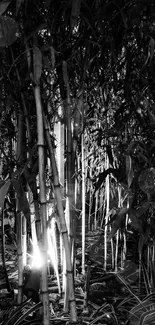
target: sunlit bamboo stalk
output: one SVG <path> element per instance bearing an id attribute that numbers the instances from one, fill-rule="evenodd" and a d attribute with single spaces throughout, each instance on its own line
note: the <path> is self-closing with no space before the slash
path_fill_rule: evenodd
<path id="1" fill-rule="evenodd" d="M 62 196 L 64 199 L 66 191 L 64 181 L 65 175 L 65 156 L 64 158 L 65 150 L 65 134 L 64 123 L 63 125 L 60 121 L 54 124 L 54 131 L 56 138 L 56 157 L 58 172 L 60 181 L 61 191 Z M 65 269 L 66 271 L 64 260 L 65 259 L 64 254 L 64 249 L 61 231 L 60 233 L 59 239 L 60 243 L 60 259 L 62 278 L 62 289 L 64 293 L 65 291 L 65 286 L 66 288 L 65 281 Z"/>
<path id="2" fill-rule="evenodd" d="M 104 236 L 104 270 L 108 269 L 107 268 L 107 244 L 108 228 L 108 224 L 109 216 L 108 218 L 109 210 L 110 194 L 110 190 L 109 175 L 106 176 L 105 189 L 106 206 L 106 209 L 105 221 Z M 105 162 L 106 168 L 107 170 L 109 167 L 109 160 L 107 155 L 106 160 L 106 164 Z"/>
<path id="3" fill-rule="evenodd" d="M 22 225 L 22 221 L 23 215 L 19 207 L 19 202 L 17 198 L 17 223 L 16 222 L 17 227 L 16 232 L 17 230 L 17 245 L 18 265 L 18 296 L 17 298 L 18 304 L 22 303 L 23 295 L 23 272 L 24 268 L 23 251 L 23 239 L 22 230 L 23 232 Z M 18 164 L 20 167 L 20 162 L 22 162 L 23 156 L 24 136 L 24 128 L 23 119 L 23 115 L 20 110 L 18 113 L 18 128 L 17 141 L 16 156 Z M 26 246 L 24 246 L 24 249 L 27 250 Z"/>
<path id="4" fill-rule="evenodd" d="M 91 227 L 91 216 L 92 218 L 91 214 L 92 210 L 93 196 L 92 187 L 90 187 L 89 196 L 89 208 L 88 223 L 88 229 L 89 231 L 92 230 Z"/>
<path id="5" fill-rule="evenodd" d="M 2 260 L 3 271 L 4 273 L 6 284 L 8 292 L 12 291 L 11 290 L 11 286 L 10 284 L 8 275 L 6 267 L 5 256 L 5 239 L 4 222 L 4 209 L 1 208 L 0 211 L 0 237 L 1 235 L 0 242 L 0 248 Z"/>
<path id="6" fill-rule="evenodd" d="M 82 274 L 85 275 L 85 242 L 86 230 L 85 232 L 86 222 L 85 218 L 86 210 L 86 202 L 85 179 L 85 145 L 84 132 L 81 137 L 81 149 L 82 155 L 81 159 L 82 169 Z"/>
<path id="7" fill-rule="evenodd" d="M 119 241 L 120 233 L 119 228 L 116 233 L 116 238 L 115 253 L 115 272 L 117 272 L 118 268 L 118 253 Z"/>
<path id="8" fill-rule="evenodd" d="M 67 62 L 65 61 L 64 60 L 62 64 L 63 78 L 66 90 L 67 97 L 64 102 L 65 116 L 66 137 L 66 219 L 68 227 L 68 232 L 71 250 L 72 253 L 73 245 L 73 195 L 73 191 L 72 178 L 73 174 L 72 153 L 73 144 L 72 143 L 72 137 L 71 116 L 71 107 L 70 90 L 68 73 L 67 68 Z"/>
<path id="9" fill-rule="evenodd" d="M 116 273 L 118 269 L 118 252 L 119 254 L 118 250 L 119 244 L 120 234 L 120 230 L 118 229 L 116 233 L 116 238 L 115 253 L 115 269 Z M 120 185 L 118 185 L 118 208 L 121 208 L 122 204 L 122 199 L 121 194 L 122 196 L 122 190 Z"/>
<path id="10" fill-rule="evenodd" d="M 94 222 L 94 230 L 98 229 L 97 228 L 97 218 L 98 214 L 99 200 L 99 190 L 97 190 L 95 194 L 95 207 Z"/>
<path id="11" fill-rule="evenodd" d="M 45 175 L 45 154 L 44 150 L 45 144 L 44 138 L 43 115 L 41 102 L 40 87 L 37 81 L 37 83 L 34 88 L 35 101 L 36 105 L 37 121 L 38 145 L 39 170 L 39 185 L 40 191 L 39 195 L 40 199 L 40 211 L 41 221 L 42 241 L 40 237 L 40 245 L 42 261 L 43 261 L 41 271 L 41 293 L 43 305 L 43 317 L 44 325 L 49 325 L 49 297 L 48 293 L 47 272 L 47 213 L 46 198 Z M 39 66 L 40 61 L 38 57 L 37 58 L 38 51 L 36 51 L 35 56 L 36 59 Z"/>
<path id="12" fill-rule="evenodd" d="M 110 241 L 111 241 L 111 257 L 112 269 L 113 271 L 115 266 L 115 262 L 114 249 L 114 241 L 112 237 Z"/>
<path id="13" fill-rule="evenodd" d="M 17 303 L 20 304 L 22 303 L 23 295 L 23 271 L 24 267 L 23 262 L 23 253 L 22 236 L 22 212 L 18 210 L 18 207 L 17 210 L 17 242 L 17 246 L 18 264 L 18 290 Z"/>
<path id="14" fill-rule="evenodd" d="M 123 245 L 121 253 L 121 261 L 122 259 L 121 265 L 122 269 L 125 265 L 126 258 L 127 252 L 127 242 L 125 230 L 124 228 L 124 232 L 122 236 L 123 238 Z"/>
<path id="15" fill-rule="evenodd" d="M 27 222 L 25 217 L 23 214 L 22 219 L 22 238 L 23 254 L 23 267 L 25 267 L 27 263 Z"/>

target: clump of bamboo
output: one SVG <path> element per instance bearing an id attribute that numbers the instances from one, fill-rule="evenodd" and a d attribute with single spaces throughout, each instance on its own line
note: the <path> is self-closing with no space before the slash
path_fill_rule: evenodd
<path id="1" fill-rule="evenodd" d="M 68 234 L 65 217 L 64 210 L 62 202 L 62 198 L 60 185 L 55 156 L 53 146 L 50 135 L 49 128 L 45 119 L 44 118 L 46 137 L 47 144 L 48 146 L 50 159 L 52 171 L 53 171 L 53 180 L 54 192 L 57 204 L 57 208 L 60 222 L 60 232 L 61 230 L 64 246 L 65 252 L 66 274 L 67 279 L 66 290 L 68 290 L 68 298 L 70 310 L 71 320 L 72 322 L 76 322 L 77 320 L 76 302 L 75 301 L 74 286 L 73 269 L 71 259 L 70 243 L 69 242 Z"/>

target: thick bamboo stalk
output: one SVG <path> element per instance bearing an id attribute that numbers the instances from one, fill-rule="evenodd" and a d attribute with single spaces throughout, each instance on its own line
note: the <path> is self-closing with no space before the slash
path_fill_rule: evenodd
<path id="1" fill-rule="evenodd" d="M 118 252 L 119 240 L 120 232 L 118 228 L 116 235 L 116 239 L 115 254 L 115 272 L 117 272 L 118 268 Z"/>
<path id="2" fill-rule="evenodd" d="M 121 265 L 122 269 L 125 265 L 127 252 L 127 242 L 125 230 L 124 231 L 124 232 L 122 236 L 123 238 L 123 245 L 121 254 L 122 260 Z"/>
<path id="3" fill-rule="evenodd" d="M 117 273 L 118 265 L 118 250 L 120 235 L 120 231 L 118 228 L 116 235 L 116 240 L 115 255 L 115 270 Z M 118 208 L 121 208 L 121 202 L 122 200 L 121 195 L 122 191 L 121 190 L 121 186 L 118 186 Z"/>
<path id="4" fill-rule="evenodd" d="M 18 211 L 17 212 L 17 246 L 18 264 L 18 292 L 17 303 L 20 304 L 22 303 L 23 295 L 23 271 L 24 267 L 23 262 L 23 255 L 22 238 L 22 212 Z"/>
<path id="5" fill-rule="evenodd" d="M 99 205 L 99 190 L 97 190 L 95 194 L 95 207 L 94 222 L 94 230 L 98 229 L 97 228 L 97 220 Z"/>
<path id="6" fill-rule="evenodd" d="M 46 121 L 44 118 L 45 126 L 46 138 L 48 146 L 51 164 L 51 165 L 53 172 L 53 179 L 54 191 L 57 204 L 57 208 L 60 221 L 60 227 L 62 235 L 64 245 L 66 262 L 67 285 L 67 286 L 69 297 L 69 303 L 71 319 L 72 322 L 77 322 L 77 318 L 76 305 L 74 291 L 74 285 L 73 272 L 71 260 L 70 244 L 69 243 L 68 235 L 65 218 L 63 205 L 62 203 L 62 199 L 60 186 L 57 167 L 56 162 L 53 146 L 51 140 L 49 129 Z"/>
<path id="7" fill-rule="evenodd" d="M 110 241 L 111 241 L 111 257 L 112 269 L 114 272 L 115 262 L 114 249 L 114 241 L 112 237 Z"/>
<path id="8" fill-rule="evenodd" d="M 22 238 L 23 254 L 23 267 L 25 267 L 27 263 L 27 224 L 25 216 L 23 214 L 22 219 Z"/>
<path id="9" fill-rule="evenodd" d="M 39 180 L 40 194 L 39 192 L 40 200 L 40 212 L 42 227 L 42 241 L 40 241 L 41 254 L 42 258 L 41 279 L 41 294 L 43 305 L 43 319 L 44 325 L 49 325 L 50 320 L 49 319 L 49 297 L 48 293 L 47 272 L 47 215 L 46 198 L 45 175 L 45 157 L 44 148 L 45 144 L 44 139 L 43 114 L 42 110 L 40 90 L 40 86 L 36 84 L 34 88 L 34 92 L 36 105 L 37 119 L 38 144 L 39 169 Z M 39 63 L 38 57 L 36 60 L 38 65 Z M 36 57 L 38 53 L 37 51 L 36 55 Z"/>
<path id="10" fill-rule="evenodd" d="M 67 97 L 65 101 L 64 100 L 65 116 L 66 137 L 67 141 L 66 146 L 66 217 L 68 228 L 68 233 L 70 244 L 71 251 L 72 251 L 73 239 L 73 197 L 72 178 L 73 174 L 72 149 L 73 146 L 72 141 L 71 119 L 71 106 L 70 91 L 68 74 L 67 69 L 67 64 L 64 60 L 62 66 L 64 83 L 66 88 Z"/>
<path id="11" fill-rule="evenodd" d="M 49 257 L 57 278 L 58 285 L 58 289 L 60 295 L 61 293 L 61 288 L 59 275 L 58 268 L 58 252 L 57 248 L 56 233 L 56 224 L 54 219 L 52 219 L 50 228 L 48 228 L 47 233 L 48 239 Z"/>
<path id="12" fill-rule="evenodd" d="M 23 216 L 21 211 L 19 209 L 19 203 L 17 199 L 17 224 L 16 222 L 17 228 L 17 245 L 18 265 L 18 295 L 17 300 L 18 304 L 22 303 L 23 295 L 23 272 L 24 268 L 23 253 L 23 244 L 22 239 L 23 241 L 22 232 L 22 220 Z M 19 165 L 23 158 L 23 151 L 24 135 L 23 116 L 21 112 L 19 112 L 18 115 L 18 126 L 17 145 L 16 155 L 18 163 Z"/>
<path id="13" fill-rule="evenodd" d="M 58 169 L 59 177 L 61 186 L 62 198 L 64 195 L 64 124 L 63 124 L 60 122 L 56 123 L 55 122 L 54 128 L 54 132 L 56 136 L 57 145 L 56 148 L 56 157 Z"/>
<path id="14" fill-rule="evenodd" d="M 109 179 L 109 175 L 107 175 L 105 185 L 106 204 L 106 210 L 105 223 L 104 240 L 104 269 L 106 272 L 107 264 L 107 243 L 108 227 L 108 222 L 109 218 L 108 216 L 109 210 L 110 194 L 110 188 Z M 106 166 L 107 170 L 109 168 L 109 164 L 108 157 L 105 158 L 107 158 L 106 161 Z"/>
<path id="15" fill-rule="evenodd" d="M 4 210 L 0 209 L 0 225 L 1 223 L 0 228 L 0 248 L 2 259 L 3 270 L 5 278 L 7 289 L 10 293 L 11 290 L 11 286 L 10 285 L 8 276 L 6 267 L 5 258 L 5 239 L 4 222 Z"/>

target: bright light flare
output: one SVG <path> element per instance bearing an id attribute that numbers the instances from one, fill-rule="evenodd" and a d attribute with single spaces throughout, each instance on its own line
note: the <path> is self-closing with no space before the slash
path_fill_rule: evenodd
<path id="1" fill-rule="evenodd" d="M 33 252 L 31 256 L 32 260 L 31 261 L 31 268 L 35 268 L 40 269 L 42 266 L 43 262 L 41 257 L 41 253 L 39 247 L 37 243 L 33 243 L 32 241 L 33 251 Z"/>

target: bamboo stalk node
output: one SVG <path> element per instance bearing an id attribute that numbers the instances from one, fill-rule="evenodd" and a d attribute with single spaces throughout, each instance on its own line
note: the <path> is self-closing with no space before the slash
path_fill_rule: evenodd
<path id="1" fill-rule="evenodd" d="M 72 303 L 70 302 L 75 302 L 75 298 L 69 298 L 69 302 Z"/>
<path id="2" fill-rule="evenodd" d="M 39 147 L 41 147 L 45 148 L 45 143 L 39 143 L 38 141 L 37 146 Z"/>
<path id="3" fill-rule="evenodd" d="M 39 202 L 41 206 L 42 205 L 43 205 L 47 203 L 46 200 L 44 202 L 43 200 Z"/>
<path id="4" fill-rule="evenodd" d="M 56 188 L 60 188 L 61 184 L 60 186 L 60 183 L 57 184 L 53 186 Z"/>
<path id="5" fill-rule="evenodd" d="M 24 285 L 18 285 L 18 289 L 20 289 L 24 287 Z"/>
<path id="6" fill-rule="evenodd" d="M 71 270 L 66 270 L 67 275 L 68 274 L 72 274 L 74 272 Z"/>
<path id="7" fill-rule="evenodd" d="M 68 233 L 67 230 L 60 230 L 61 234 L 64 235 L 62 234 L 67 234 Z"/>
<path id="8" fill-rule="evenodd" d="M 48 290 L 40 290 L 40 294 L 42 295 L 43 294 L 48 294 Z"/>

